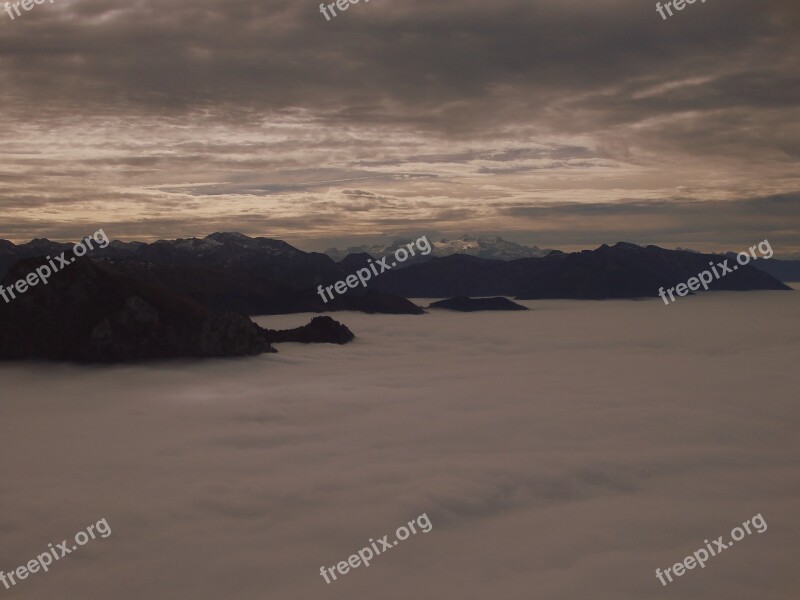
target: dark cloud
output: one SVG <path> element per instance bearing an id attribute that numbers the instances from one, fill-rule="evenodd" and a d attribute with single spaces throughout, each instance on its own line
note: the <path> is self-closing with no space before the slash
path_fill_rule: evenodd
<path id="1" fill-rule="evenodd" d="M 731 107 L 796 107 L 798 42 L 793 25 L 800 10 L 794 2 L 733 0 L 693 7 L 664 24 L 649 4 L 627 0 L 573 1 L 566 10 L 557 2 L 505 0 L 489 4 L 475 0 L 441 0 L 433 6 L 426 0 L 360 5 L 329 24 L 321 17 L 315 4 L 284 0 L 215 2 L 210 0 L 141 1 L 133 4 L 119 0 L 108 2 L 78 1 L 57 6 L 40 6 L 13 22 L 6 18 L 0 50 L 5 94 L 19 110 L 21 97 L 35 102 L 37 110 L 73 111 L 105 114 L 181 110 L 230 104 L 230 119 L 253 118 L 252 111 L 307 108 L 323 119 L 363 121 L 407 121 L 439 128 L 457 123 L 475 128 L 484 123 L 526 117 L 568 99 L 565 94 L 614 99 L 614 93 L 640 85 L 656 85 L 700 74 L 715 78 L 713 84 L 672 92 L 639 104 L 642 111 L 702 110 Z M 604 117 L 631 120 L 638 116 L 625 104 Z M 481 118 L 482 111 L 493 103 L 495 108 Z"/>
<path id="2" fill-rule="evenodd" d="M 0 44 L 0 207 L 0 230 L 30 237 L 42 234 L 41 223 L 64 221 L 61 236 L 74 230 L 72 222 L 118 224 L 121 238 L 140 230 L 131 223 L 175 223 L 174 237 L 199 234 L 215 219 L 227 229 L 231 218 L 260 211 L 263 220 L 315 220 L 311 207 L 328 206 L 334 231 L 319 232 L 313 225 L 280 232 L 285 235 L 363 236 L 398 220 L 404 208 L 412 224 L 469 214 L 473 222 L 444 222 L 444 228 L 517 232 L 515 217 L 544 202 L 596 202 L 602 207 L 627 199 L 709 202 L 708 215 L 720 202 L 798 192 L 800 103 L 800 6 L 792 0 L 730 0 L 692 5 L 663 22 L 651 2 L 571 0 L 567 3 L 538 0 L 416 0 L 362 3 L 328 23 L 318 12 L 318 3 L 280 0 L 73 1 L 39 5 L 13 22 L 2 13 Z M 358 206 L 343 190 L 356 186 L 392 202 Z M 667 210 L 650 216 L 649 229 L 669 231 Z M 599 238 L 618 232 L 606 222 L 593 222 Z M 498 201 L 521 213 L 494 211 Z M 561 245 L 577 243 L 567 227 Z M 353 212 L 361 212 L 365 220 L 348 221 Z"/>

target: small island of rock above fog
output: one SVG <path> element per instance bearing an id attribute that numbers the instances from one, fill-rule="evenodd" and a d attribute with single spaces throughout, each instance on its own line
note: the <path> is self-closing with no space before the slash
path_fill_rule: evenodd
<path id="1" fill-rule="evenodd" d="M 314 318 L 306 325 L 290 330 L 275 330 L 261 329 L 261 336 L 269 343 L 295 342 L 300 343 L 326 343 L 343 345 L 355 339 L 355 335 L 344 325 L 327 316 L 320 316 Z"/>
<path id="2" fill-rule="evenodd" d="M 529 310 L 528 308 L 512 301 L 504 297 L 480 298 L 470 298 L 462 296 L 432 303 L 428 308 L 448 309 L 463 312 L 490 311 L 510 311 Z"/>

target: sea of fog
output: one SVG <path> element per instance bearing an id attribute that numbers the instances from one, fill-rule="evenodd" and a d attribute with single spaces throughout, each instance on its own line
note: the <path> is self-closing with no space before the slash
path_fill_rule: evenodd
<path id="1" fill-rule="evenodd" d="M 113 367 L 15 364 L 0 367 L 0 437 L 3 447 L 0 523 L 0 569 L 9 572 L 101 518 L 107 518 L 112 536 L 91 542 L 0 595 L 19 599 L 146 600 L 354 600 L 578 600 L 793 600 L 800 589 L 800 438 L 800 292 L 711 293 L 665 306 L 660 300 L 591 302 L 567 301 L 526 302 L 529 312 L 463 314 L 438 311 L 416 317 L 336 313 L 359 337 L 347 346 L 281 344 L 277 354 L 252 358 Z M 760 513 L 769 525 L 663 588 L 654 574 Z M 332 566 L 424 512 L 434 525 L 328 585 L 320 575 L 320 566 Z M 307 322 L 310 314 L 257 318 L 259 324 L 282 329 Z"/>

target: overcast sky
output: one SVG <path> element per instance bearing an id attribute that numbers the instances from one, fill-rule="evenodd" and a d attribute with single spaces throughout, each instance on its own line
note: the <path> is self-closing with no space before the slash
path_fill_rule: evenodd
<path id="1" fill-rule="evenodd" d="M 358 3 L 328 23 L 315 0 L 54 0 L 12 19 L 0 12 L 0 237 L 20 242 L 39 237 L 70 240 L 102 228 L 113 238 L 148 240 L 205 235 L 220 230 L 282 238 L 304 249 L 351 245 L 405 235 L 491 234 L 522 242 L 568 249 L 625 241 L 712 250 L 739 250 L 768 237 L 778 253 L 800 252 L 800 168 L 800 4 L 795 0 L 712 0 L 691 5 L 664 22 L 650 0 L 376 0 Z"/>

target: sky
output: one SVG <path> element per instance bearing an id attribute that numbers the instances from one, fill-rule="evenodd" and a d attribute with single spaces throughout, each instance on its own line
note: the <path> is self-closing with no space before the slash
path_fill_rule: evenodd
<path id="1" fill-rule="evenodd" d="M 566 250 L 622 241 L 711 251 L 738 250 L 768 238 L 778 254 L 800 253 L 800 5 L 794 0 L 711 0 L 691 5 L 664 21 L 650 0 L 375 0 L 358 3 L 328 22 L 311 0 L 53 0 L 13 18 L 0 11 L 0 238 L 20 242 L 41 237 L 73 241 L 102 227 L 114 239 L 150 241 L 231 231 L 283 239 L 306 250 L 422 236 L 500 235 L 513 241 Z"/>

